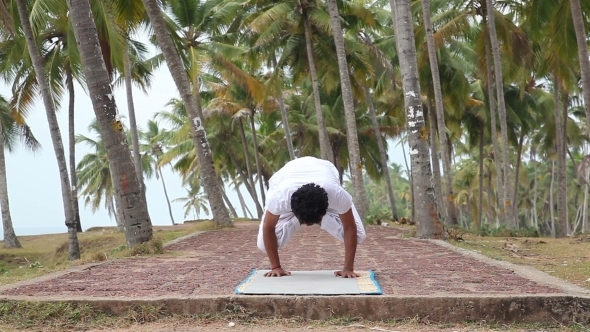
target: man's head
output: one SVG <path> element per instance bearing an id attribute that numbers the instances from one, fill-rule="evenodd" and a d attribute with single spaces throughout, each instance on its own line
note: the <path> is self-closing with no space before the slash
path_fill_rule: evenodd
<path id="1" fill-rule="evenodd" d="M 326 191 L 318 185 L 312 183 L 304 185 L 294 192 L 291 198 L 291 208 L 296 217 L 298 218 L 301 224 L 311 225 L 320 223 L 324 215 L 326 214 L 328 206 L 328 196 Z"/>

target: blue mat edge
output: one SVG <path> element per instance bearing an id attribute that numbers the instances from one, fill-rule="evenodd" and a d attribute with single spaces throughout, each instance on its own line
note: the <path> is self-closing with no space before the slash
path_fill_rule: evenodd
<path id="1" fill-rule="evenodd" d="M 367 295 L 382 295 L 383 293 L 380 283 L 376 280 L 374 271 L 373 270 L 369 270 L 369 275 L 371 279 L 377 288 L 377 291 L 373 292 L 370 292 L 362 293 L 360 294 Z M 241 286 L 249 281 L 256 274 L 257 270 L 258 269 L 252 269 L 251 273 L 241 282 L 236 286 L 234 290 L 235 294 L 243 294 L 243 293 L 239 291 L 240 285 Z"/>
<path id="2" fill-rule="evenodd" d="M 237 294 L 243 294 L 243 293 L 239 291 L 240 286 L 241 286 L 246 283 L 255 275 L 257 271 L 256 269 L 252 269 L 251 273 L 241 282 L 235 287 L 234 292 Z"/>

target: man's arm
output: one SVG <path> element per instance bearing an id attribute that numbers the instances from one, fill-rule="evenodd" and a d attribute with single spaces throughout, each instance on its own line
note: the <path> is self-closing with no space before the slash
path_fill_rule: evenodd
<path id="1" fill-rule="evenodd" d="M 343 235 L 344 239 L 345 253 L 343 270 L 335 272 L 335 275 L 340 276 L 347 278 L 352 277 L 358 277 L 359 275 L 354 272 L 354 264 L 356 252 L 357 244 L 357 230 L 355 221 L 354 216 L 351 209 L 343 214 L 340 214 L 340 217 L 343 227 L 344 234 Z"/>
<path id="2" fill-rule="evenodd" d="M 271 213 L 267 210 L 265 213 L 263 228 L 263 238 L 266 252 L 269 258 L 270 263 L 271 267 L 271 271 L 266 273 L 265 272 L 265 276 L 275 276 L 290 275 L 290 272 L 283 270 L 280 265 L 280 260 L 278 252 L 278 242 L 275 229 L 280 216 Z"/>

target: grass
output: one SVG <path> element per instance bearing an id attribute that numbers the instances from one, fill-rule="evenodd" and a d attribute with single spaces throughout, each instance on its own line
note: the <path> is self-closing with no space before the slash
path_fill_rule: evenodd
<path id="1" fill-rule="evenodd" d="M 206 221 L 198 223 L 169 226 L 155 226 L 153 240 L 130 249 L 126 248 L 124 234 L 117 231 L 116 227 L 96 227 L 78 234 L 81 254 L 81 259 L 73 262 L 68 261 L 68 250 L 67 233 L 27 236 L 19 236 L 23 248 L 15 249 L 0 248 L 0 286 L 36 277 L 52 272 L 61 270 L 71 266 L 131 256 L 142 255 L 164 254 L 163 245 L 167 242 L 198 231 L 214 230 L 218 227 L 214 222 Z"/>
<path id="2" fill-rule="evenodd" d="M 503 325 L 478 322 L 455 324 L 446 323 L 442 324 L 430 322 L 426 319 L 415 318 L 411 319 L 371 322 L 355 317 L 335 317 L 322 320 L 310 320 L 299 318 L 260 318 L 254 313 L 234 308 L 227 308 L 215 315 L 181 315 L 171 316 L 167 314 L 164 308 L 150 305 L 131 307 L 124 316 L 114 316 L 99 312 L 87 305 L 81 304 L 46 302 L 28 302 L 0 301 L 0 331 L 77 331 L 93 329 L 115 329 L 119 331 L 156 331 L 172 326 L 196 331 L 198 327 L 207 328 L 207 331 L 226 329 L 228 322 L 232 322 L 238 326 L 259 330 L 266 327 L 268 330 L 311 329 L 318 331 L 334 331 L 335 326 L 338 330 L 346 326 L 352 330 L 409 331 L 504 331 L 588 331 L 588 328 L 578 324 L 567 326 L 559 324 L 523 324 Z"/>
<path id="3" fill-rule="evenodd" d="M 461 235 L 463 241 L 450 240 L 450 243 L 459 247 L 475 251 L 490 258 L 509 262 L 521 265 L 528 265 L 554 276 L 568 281 L 578 286 L 590 289 L 590 236 L 586 235 L 568 238 L 557 239 L 541 237 L 495 237 L 481 236 L 467 233 Z"/>

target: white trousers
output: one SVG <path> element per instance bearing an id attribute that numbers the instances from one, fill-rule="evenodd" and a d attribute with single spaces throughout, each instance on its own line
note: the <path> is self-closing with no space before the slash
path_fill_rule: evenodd
<path id="1" fill-rule="evenodd" d="M 277 239 L 278 249 L 282 249 L 290 239 L 301 226 L 301 225 L 297 217 L 291 212 L 280 215 L 279 219 L 275 228 L 275 232 Z M 340 215 L 334 211 L 328 210 L 321 223 L 321 228 L 342 242 L 344 241 L 344 231 L 342 223 L 340 219 Z M 357 243 L 362 243 L 366 237 L 365 229 L 360 217 L 356 209 L 353 204 L 352 209 L 357 230 Z M 266 252 L 263 235 L 264 215 L 263 216 L 259 227 L 259 231 L 257 239 L 257 246 L 261 251 Z"/>

